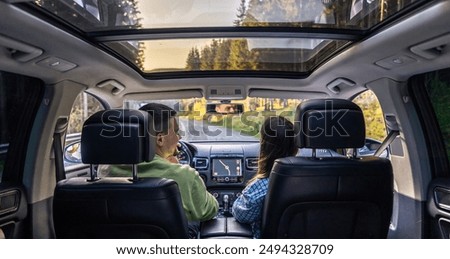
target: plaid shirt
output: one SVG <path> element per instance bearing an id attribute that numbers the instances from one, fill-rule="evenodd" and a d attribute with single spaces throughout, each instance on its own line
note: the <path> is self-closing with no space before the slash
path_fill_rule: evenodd
<path id="1" fill-rule="evenodd" d="M 243 191 L 241 196 L 234 201 L 232 213 L 236 220 L 243 223 L 251 224 L 254 238 L 260 238 L 261 227 L 262 209 L 264 202 L 265 197 L 267 193 L 269 180 L 267 177 L 263 179 L 258 179 L 246 187 Z"/>

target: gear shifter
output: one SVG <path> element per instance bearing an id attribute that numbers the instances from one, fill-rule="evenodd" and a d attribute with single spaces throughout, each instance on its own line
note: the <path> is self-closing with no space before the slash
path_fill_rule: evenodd
<path id="1" fill-rule="evenodd" d="M 229 195 L 224 195 L 223 198 L 223 215 L 226 216 L 231 216 L 231 214 L 229 208 Z"/>

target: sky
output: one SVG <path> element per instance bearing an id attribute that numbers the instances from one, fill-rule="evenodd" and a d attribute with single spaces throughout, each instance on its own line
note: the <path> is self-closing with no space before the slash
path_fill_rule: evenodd
<path id="1" fill-rule="evenodd" d="M 141 13 L 141 22 L 144 28 L 182 27 L 228 26 L 233 26 L 240 0 L 149 0 L 142 0 L 137 2 L 138 9 Z M 147 52 L 144 66 L 146 70 L 151 70 L 157 68 L 184 68 L 189 50 L 195 46 L 204 46 L 210 43 L 211 39 L 195 39 L 186 41 L 173 40 L 155 41 L 149 41 L 145 43 Z"/>
<path id="2" fill-rule="evenodd" d="M 155 0 L 141 0 L 137 2 L 138 10 L 141 11 L 143 20 L 142 21 L 144 27 L 151 28 L 155 28 L 179 26 L 187 27 L 206 26 L 231 26 L 236 18 L 236 14 L 241 0 Z"/>
<path id="3" fill-rule="evenodd" d="M 144 66 L 145 70 L 151 70 L 157 68 L 185 68 L 186 62 L 187 57 L 189 52 L 192 47 L 197 46 L 204 46 L 210 43 L 212 41 L 209 39 L 189 39 L 187 40 L 169 40 L 147 41 L 145 43 L 145 61 Z"/>

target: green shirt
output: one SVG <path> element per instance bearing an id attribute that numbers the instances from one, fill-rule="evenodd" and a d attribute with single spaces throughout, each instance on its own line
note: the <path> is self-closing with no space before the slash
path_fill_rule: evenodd
<path id="1" fill-rule="evenodd" d="M 138 173 L 139 177 L 154 177 L 172 179 L 178 184 L 184 209 L 186 216 L 189 221 L 205 221 L 211 219 L 217 214 L 218 208 L 218 201 L 207 191 L 203 181 L 196 170 L 189 166 L 185 165 L 171 163 L 156 154 L 152 161 L 145 163 L 138 164 Z M 110 171 L 110 176 L 131 176 L 130 167 L 115 166 L 111 166 Z"/>

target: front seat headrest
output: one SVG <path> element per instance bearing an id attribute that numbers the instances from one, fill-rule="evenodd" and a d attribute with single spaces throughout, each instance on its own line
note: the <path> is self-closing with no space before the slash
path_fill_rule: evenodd
<path id="1" fill-rule="evenodd" d="M 88 164 L 136 164 L 152 160 L 155 154 L 155 138 L 154 129 L 151 117 L 147 112 L 137 110 L 121 109 L 112 109 L 97 112 L 87 119 L 83 125 L 81 141 L 81 154 L 83 163 Z"/>
<path id="2" fill-rule="evenodd" d="M 365 142 L 365 124 L 363 114 L 360 108 L 354 103 L 348 100 L 336 99 L 314 99 L 303 102 L 297 107 L 294 124 L 297 136 L 297 144 L 299 148 L 358 148 L 363 146 Z"/>

